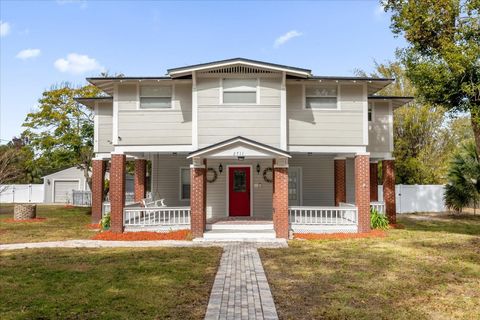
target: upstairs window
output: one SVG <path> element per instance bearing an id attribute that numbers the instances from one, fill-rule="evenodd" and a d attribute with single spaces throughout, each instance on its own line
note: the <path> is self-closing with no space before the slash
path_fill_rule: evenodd
<path id="1" fill-rule="evenodd" d="M 338 97 L 338 91 L 336 85 L 330 86 L 309 86 L 311 85 L 305 87 L 305 109 L 337 109 L 338 107 L 337 101 Z"/>
<path id="2" fill-rule="evenodd" d="M 223 79 L 223 103 L 228 104 L 257 104 L 257 79 Z"/>
<path id="3" fill-rule="evenodd" d="M 140 108 L 145 109 L 168 109 L 172 107 L 172 90 L 171 86 L 140 86 Z"/>

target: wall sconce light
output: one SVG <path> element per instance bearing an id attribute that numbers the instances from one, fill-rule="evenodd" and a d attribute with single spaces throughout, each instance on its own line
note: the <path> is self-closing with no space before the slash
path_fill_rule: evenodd
<path id="1" fill-rule="evenodd" d="M 240 161 L 244 161 L 245 159 L 245 157 L 243 156 L 238 156 L 238 160 Z"/>
<path id="2" fill-rule="evenodd" d="M 219 173 L 221 174 L 223 171 L 223 167 L 221 163 L 218 168 Z"/>
<path id="3" fill-rule="evenodd" d="M 256 168 L 257 175 L 258 173 L 259 175 L 261 168 L 259 164 L 260 163 L 257 163 Z"/>
<path id="4" fill-rule="evenodd" d="M 312 156 L 314 154 L 312 152 L 308 152 L 307 154 L 308 156 Z"/>
<path id="5" fill-rule="evenodd" d="M 47 184 L 50 185 L 51 184 L 50 179 L 47 179 Z"/>

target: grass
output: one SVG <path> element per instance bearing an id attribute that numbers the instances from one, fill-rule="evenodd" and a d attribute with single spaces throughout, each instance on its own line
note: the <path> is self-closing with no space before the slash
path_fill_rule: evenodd
<path id="1" fill-rule="evenodd" d="M 174 319 L 203 319 L 208 302 L 209 295 L 222 251 L 220 248 L 179 248 L 133 249 L 43 249 L 0 252 L 0 319 Z"/>
<path id="2" fill-rule="evenodd" d="M 340 240 L 306 241 L 291 241 L 288 249 L 261 249 L 260 252 L 277 308 L 281 319 L 480 319 L 480 217 L 469 215 L 456 216 L 438 215 L 408 215 L 399 217 L 399 222 L 407 228 L 388 231 L 388 238 Z"/>
<path id="3" fill-rule="evenodd" d="M 37 205 L 37 217 L 47 218 L 45 221 L 39 222 L 12 223 L 5 220 L 13 218 L 13 205 L 0 204 L 0 244 L 30 242 L 52 241 L 72 239 L 89 239 L 95 232 L 86 228 L 85 226 L 91 222 L 90 208 L 67 208 L 63 206 L 59 206 Z"/>

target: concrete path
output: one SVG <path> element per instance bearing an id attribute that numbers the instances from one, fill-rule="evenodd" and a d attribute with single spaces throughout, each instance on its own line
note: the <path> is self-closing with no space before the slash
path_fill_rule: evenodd
<path id="1" fill-rule="evenodd" d="M 68 240 L 64 241 L 41 242 L 29 243 L 4 244 L 0 245 L 0 251 L 5 250 L 33 249 L 36 248 L 113 248 L 130 247 L 134 248 L 143 247 L 194 247 L 229 246 L 233 244 L 230 242 L 203 241 L 199 242 L 170 240 L 146 241 L 113 241 L 91 240 Z M 257 247 L 286 247 L 287 245 L 286 241 L 277 241 L 275 242 L 258 242 L 250 245 Z"/>
<path id="2" fill-rule="evenodd" d="M 205 319 L 209 320 L 218 319 L 278 319 L 276 310 L 273 299 L 257 249 L 257 245 L 252 243 L 235 243 L 224 246 L 224 252 L 221 259 L 221 263 L 217 272 L 210 298 Z"/>

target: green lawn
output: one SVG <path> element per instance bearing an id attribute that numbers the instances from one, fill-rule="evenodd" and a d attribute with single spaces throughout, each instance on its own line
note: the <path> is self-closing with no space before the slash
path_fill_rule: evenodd
<path id="1" fill-rule="evenodd" d="M 0 319 L 138 319 L 203 319 L 208 302 L 209 295 L 222 251 L 222 248 L 179 248 L 133 249 L 53 249 L 8 251 L 0 252 Z"/>
<path id="2" fill-rule="evenodd" d="M 291 241 L 288 249 L 261 249 L 260 253 L 274 297 L 278 312 L 281 319 L 480 319 L 480 217 L 466 216 L 411 215 L 399 217 L 399 223 L 405 225 L 406 229 L 388 231 L 388 238 L 311 241 Z"/>
<path id="3" fill-rule="evenodd" d="M 8 205 L 2 204 L 0 207 L 0 244 L 12 243 L 31 242 L 51 241 L 73 239 L 89 239 L 95 232 L 86 228 L 85 226 L 91 222 L 90 208 L 67 208 L 63 206 L 59 206 L 37 205 L 37 217 L 47 218 L 43 222 L 17 223 L 6 222 L 7 219 L 13 218 L 13 205 Z"/>

